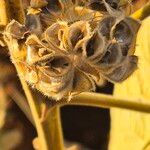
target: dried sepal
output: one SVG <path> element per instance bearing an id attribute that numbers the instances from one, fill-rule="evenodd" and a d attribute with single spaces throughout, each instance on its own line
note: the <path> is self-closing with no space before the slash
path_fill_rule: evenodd
<path id="1" fill-rule="evenodd" d="M 90 26 L 88 22 L 83 21 L 79 21 L 75 23 L 70 26 L 67 33 L 65 34 L 65 38 L 68 46 L 75 51 L 77 51 L 78 47 L 79 49 L 79 45 L 81 45 L 90 35 Z"/>
<path id="2" fill-rule="evenodd" d="M 119 0 L 90 0 L 89 7 L 94 10 L 100 11 L 104 12 L 102 11 L 107 12 L 109 8 L 110 11 L 110 9 L 114 10 L 113 9 L 117 10 L 119 7 Z"/>
<path id="3" fill-rule="evenodd" d="M 3 34 L 4 35 L 3 37 L 9 49 L 11 57 L 11 59 L 13 63 L 17 63 L 21 61 L 25 58 L 26 52 L 23 45 L 22 44 L 22 43 L 24 39 L 24 35 L 29 32 L 28 31 L 24 32 L 21 31 L 24 31 L 24 27 L 26 26 L 22 25 L 16 21 L 14 20 L 12 20 L 6 27 Z M 20 49 L 22 46 L 22 52 Z"/>
<path id="4" fill-rule="evenodd" d="M 123 58 L 123 57 L 120 46 L 116 43 L 110 43 L 106 48 L 105 52 L 103 56 L 98 63 L 99 63 L 99 67 L 103 70 L 103 69 L 108 71 L 110 67 L 111 68 L 115 66 L 121 62 Z"/>
<path id="5" fill-rule="evenodd" d="M 52 50 L 49 49 L 46 44 L 41 41 L 40 40 L 36 35 L 32 35 L 28 37 L 26 41 L 27 49 L 27 53 L 26 62 L 29 64 L 34 64 L 38 62 L 39 61 L 41 61 L 52 56 L 52 52 L 53 54 Z"/>
<path id="6" fill-rule="evenodd" d="M 112 39 L 114 37 L 118 42 L 122 42 L 123 44 L 123 42 L 128 43 L 128 41 L 126 41 L 128 37 L 129 42 L 133 37 L 135 33 L 136 34 L 140 26 L 140 23 L 129 17 L 125 17 L 125 18 L 121 20 L 116 22 L 116 23 L 112 29 L 113 31 L 111 32 L 113 32 L 111 36 Z"/>
<path id="7" fill-rule="evenodd" d="M 110 38 L 110 33 L 113 26 L 116 22 L 116 18 L 112 16 L 105 16 L 101 21 L 99 24 L 98 29 L 101 34 L 107 39 L 109 40 Z"/>
<path id="8" fill-rule="evenodd" d="M 88 58 L 87 59 L 95 61 L 94 60 L 96 61 L 101 58 L 104 52 L 105 48 L 105 40 L 99 31 L 95 30 L 97 31 L 94 31 L 93 35 L 87 40 L 83 46 L 84 51 L 84 55 Z"/>
<path id="9" fill-rule="evenodd" d="M 51 95 L 51 97 L 57 100 L 61 99 L 65 94 L 59 94 L 62 93 L 68 93 L 70 89 L 68 89 L 68 86 L 72 83 L 71 80 L 69 79 L 73 78 L 72 71 L 72 66 L 70 61 L 67 57 L 63 56 L 52 56 L 51 58 L 43 60 L 43 61 L 37 63 L 36 68 L 32 67 L 32 70 L 28 69 L 28 71 L 27 75 L 29 75 L 29 73 L 35 74 L 38 78 L 34 83 L 32 81 L 32 85 L 44 94 L 44 95 L 49 96 Z M 31 83 L 31 78 L 27 78 L 26 80 L 30 83 Z M 63 96 L 58 96 L 58 95 L 62 95 Z M 36 70 L 33 72 L 31 71 Z M 70 81 L 71 83 L 69 83 Z"/>
<path id="10" fill-rule="evenodd" d="M 99 32 L 108 40 L 115 40 L 120 46 L 124 55 L 126 55 L 134 48 L 135 44 L 136 35 L 138 30 L 140 26 L 140 23 L 137 21 L 129 17 L 119 18 L 117 18 L 112 16 L 108 16 L 103 18 L 98 27 Z"/>
<path id="11" fill-rule="evenodd" d="M 137 64 L 138 58 L 135 56 L 130 56 L 126 58 L 120 65 L 113 69 L 113 71 L 109 74 L 105 74 L 106 78 L 112 82 L 121 82 L 128 78 L 137 68 Z"/>
<path id="12" fill-rule="evenodd" d="M 100 72 L 95 65 L 96 64 L 89 61 L 85 61 L 83 60 L 79 63 L 83 65 L 78 66 L 80 70 L 81 70 L 86 74 L 90 77 L 88 78 L 91 78 L 95 83 L 96 84 L 100 86 L 103 85 L 105 79 L 103 78 L 102 77 Z"/>
<path id="13" fill-rule="evenodd" d="M 39 67 L 44 70 L 45 70 L 44 72 L 50 77 L 59 77 L 57 78 L 61 77 L 61 79 L 65 77 L 62 77 L 65 75 L 71 70 L 72 64 L 71 60 L 66 56 L 62 55 L 54 55 L 52 56 L 50 57 L 52 58 L 49 58 L 41 62 L 41 64 L 39 61 L 38 67 Z"/>
<path id="14" fill-rule="evenodd" d="M 44 7 L 48 4 L 47 0 L 31 0 L 30 2 L 30 6 L 33 8 L 40 8 Z"/>
<path id="15" fill-rule="evenodd" d="M 39 36 L 40 34 L 41 36 L 42 30 L 42 26 L 40 18 L 38 14 L 35 15 L 31 14 L 26 16 L 26 21 L 25 25 L 30 32 Z"/>
<path id="16" fill-rule="evenodd" d="M 94 81 L 89 77 L 91 76 L 89 76 L 84 72 L 83 72 L 80 70 L 76 69 L 75 72 L 73 83 L 73 91 L 71 92 L 76 93 L 78 93 L 86 91 L 95 91 L 96 87 Z"/>
<path id="17" fill-rule="evenodd" d="M 40 9 L 35 9 L 31 7 L 29 7 L 27 11 L 27 15 L 36 15 L 40 14 L 42 10 L 39 8 Z"/>
<path id="18" fill-rule="evenodd" d="M 58 47 L 62 47 L 63 35 L 66 30 L 66 28 L 69 26 L 64 22 L 57 22 L 59 23 L 55 23 L 48 28 L 46 30 L 44 33 L 44 38 L 51 46 L 52 44 L 52 43 Z"/>
<path id="19" fill-rule="evenodd" d="M 98 11 L 106 11 L 106 9 L 104 5 L 102 0 L 101 1 L 99 0 L 90 0 L 89 7 L 91 9 Z"/>
<path id="20" fill-rule="evenodd" d="M 5 35 L 12 36 L 12 38 L 19 40 L 19 39 L 23 39 L 25 34 L 28 32 L 26 27 L 23 25 L 22 25 L 18 22 L 14 20 L 12 20 L 9 24 L 9 26 L 8 24 L 5 32 Z"/>
<path id="21" fill-rule="evenodd" d="M 61 0 L 48 0 L 48 4 L 47 7 L 50 11 L 55 12 L 59 12 L 63 10 L 64 8 L 63 1 Z M 66 5 L 66 7 L 67 7 L 67 6 Z"/>
<path id="22" fill-rule="evenodd" d="M 115 25 L 112 29 L 111 34 L 111 38 L 116 40 L 120 45 L 122 49 L 123 54 L 126 55 L 132 51 L 133 54 L 133 50 L 135 46 L 135 41 L 137 32 L 140 26 L 140 23 L 137 21 L 129 17 L 125 17 L 125 18 L 116 24 Z"/>

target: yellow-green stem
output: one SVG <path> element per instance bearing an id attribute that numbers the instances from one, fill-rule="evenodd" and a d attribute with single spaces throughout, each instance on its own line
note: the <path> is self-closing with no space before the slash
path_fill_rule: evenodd
<path id="1" fill-rule="evenodd" d="M 137 111 L 148 113 L 150 113 L 150 104 L 148 103 L 141 103 L 136 101 L 138 100 L 135 100 L 127 98 L 118 98 L 114 96 L 110 95 L 103 94 L 91 93 L 86 92 L 81 94 L 80 94 L 72 99 L 67 105 L 78 105 L 87 106 L 100 107 L 109 108 L 113 107 L 125 109 Z M 66 105 L 66 103 L 63 104 Z"/>
<path id="2" fill-rule="evenodd" d="M 29 87 L 25 81 L 21 76 L 20 79 L 20 80 L 26 96 L 28 103 L 30 107 L 31 111 L 35 124 L 38 136 L 38 149 L 41 150 L 63 150 L 64 148 L 63 142 L 63 138 L 61 126 L 60 117 L 59 106 L 49 108 L 49 112 L 46 116 L 46 118 L 44 118 L 42 117 L 43 109 L 43 105 L 45 105 L 47 104 L 44 104 L 44 100 L 37 96 L 37 93 L 34 93 Z M 12 0 L 11 3 L 8 3 L 10 9 L 13 9 L 9 11 L 9 12 L 17 14 L 15 17 L 16 20 L 20 22 L 24 22 L 24 14 L 21 0 Z M 8 45 L 10 52 L 12 60 L 13 61 L 17 71 L 18 75 L 20 75 L 23 71 L 22 67 L 17 63 L 16 64 L 15 56 L 20 54 L 21 50 L 13 45 L 13 42 L 11 43 L 8 42 Z"/>
<path id="3" fill-rule="evenodd" d="M 62 150 L 64 149 L 63 142 L 62 130 L 61 129 L 59 106 L 50 108 L 49 112 L 45 120 L 41 121 L 42 111 L 43 100 L 37 98 L 39 97 L 35 95 L 32 92 L 32 91 L 27 84 L 23 79 L 24 78 L 20 78 L 21 83 L 27 98 L 33 117 L 35 124 L 36 129 L 38 134 L 39 147 L 40 149 L 38 150 Z M 18 74 L 22 71 L 19 65 L 15 64 Z"/>

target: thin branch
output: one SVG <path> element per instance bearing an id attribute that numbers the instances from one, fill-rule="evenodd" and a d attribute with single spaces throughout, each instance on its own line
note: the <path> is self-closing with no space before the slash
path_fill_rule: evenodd
<path id="1" fill-rule="evenodd" d="M 40 150 L 63 150 L 63 139 L 60 122 L 59 111 L 59 107 L 55 108 L 50 108 L 53 113 L 49 113 L 48 117 L 42 123 L 41 120 L 41 114 L 42 110 L 41 109 L 43 102 L 43 100 L 39 99 L 39 97 L 38 96 L 33 94 L 33 93 L 23 78 L 20 78 L 21 83 L 27 98 L 34 120 L 36 128 L 38 135 L 39 140 L 37 141 L 41 142 L 39 144 Z M 22 72 L 22 70 L 20 66 L 16 64 L 15 65 L 18 73 Z"/>
<path id="2" fill-rule="evenodd" d="M 131 110 L 136 111 L 147 113 L 150 113 L 150 104 L 148 103 L 137 102 L 137 100 L 132 101 L 134 100 L 133 99 L 130 101 L 126 99 L 118 98 L 111 95 L 102 94 L 92 93 L 84 92 L 86 93 L 82 93 L 75 97 L 69 102 L 67 103 L 63 102 L 62 105 L 62 106 L 67 105 L 74 105 L 91 106 L 96 107 L 111 108 L 113 107 L 118 108 Z"/>

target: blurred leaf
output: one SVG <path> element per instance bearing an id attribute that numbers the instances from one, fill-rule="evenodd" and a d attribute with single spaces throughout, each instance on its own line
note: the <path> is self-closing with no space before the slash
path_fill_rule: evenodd
<path id="1" fill-rule="evenodd" d="M 6 9 L 7 7 L 7 2 L 6 4 L 5 0 L 0 0 L 0 13 L 1 11 L 0 16 L 0 26 L 5 26 L 8 22 L 8 14 L 6 10 L 8 9 Z"/>
<path id="2" fill-rule="evenodd" d="M 5 118 L 7 111 L 6 113 L 7 109 L 7 98 L 6 94 L 2 85 L 0 85 L 0 130 L 2 128 L 5 122 Z"/>

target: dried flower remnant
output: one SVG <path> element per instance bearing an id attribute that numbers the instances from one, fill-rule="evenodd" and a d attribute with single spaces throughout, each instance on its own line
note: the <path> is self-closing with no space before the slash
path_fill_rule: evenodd
<path id="1" fill-rule="evenodd" d="M 110 8 L 108 9 L 118 9 L 119 7 L 119 0 L 90 0 L 89 7 L 92 9 L 100 11 L 107 11 L 107 6 L 108 4 Z"/>
<path id="2" fill-rule="evenodd" d="M 101 85 L 105 79 L 114 82 L 121 82 L 131 75 L 137 67 L 137 57 L 133 55 L 134 51 L 133 51 L 136 34 L 140 25 L 138 21 L 132 19 L 124 16 L 120 10 L 114 5 L 118 3 L 115 1 L 110 4 L 111 1 L 100 1 L 107 7 L 105 8 L 106 14 L 102 14 L 101 10 L 93 9 L 93 7 L 89 7 L 93 2 L 101 2 L 99 1 L 85 2 L 85 6 L 80 6 L 76 0 L 74 4 L 71 0 L 67 1 L 59 1 L 51 4 L 56 6 L 54 8 L 58 7 L 62 9 L 56 11 L 56 9 L 51 9 L 50 4 L 45 1 L 40 1 L 31 1 L 31 5 L 30 8 L 35 9 L 40 9 L 37 14 L 30 12 L 27 16 L 26 25 L 21 25 L 17 22 L 13 21 L 7 25 L 4 38 L 9 47 L 12 59 L 14 63 L 18 63 L 25 70 L 21 74 L 30 85 L 40 91 L 45 95 L 54 99 L 59 100 L 66 97 L 69 99 L 72 95 L 87 91 L 94 91 L 96 86 L 97 85 Z M 18 53 L 25 54 L 20 57 L 14 56 L 16 48 L 18 48 Z M 113 9 L 115 10 L 112 15 L 111 13 Z M 118 14 L 122 14 L 118 19 Z M 113 16 L 116 11 L 117 15 Z M 14 44 L 14 47 L 10 46 Z"/>
<path id="3" fill-rule="evenodd" d="M 45 0 L 31 0 L 30 2 L 30 6 L 33 8 L 40 8 L 45 6 L 49 3 Z"/>

